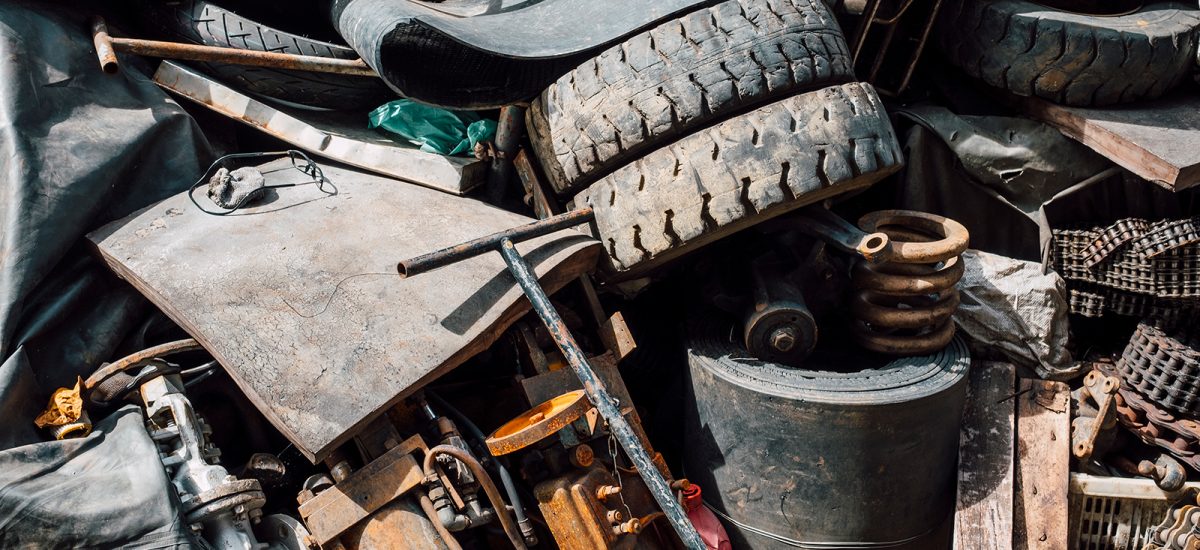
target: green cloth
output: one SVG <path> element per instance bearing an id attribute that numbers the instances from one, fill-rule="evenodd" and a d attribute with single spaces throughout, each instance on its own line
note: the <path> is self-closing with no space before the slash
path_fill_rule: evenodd
<path id="1" fill-rule="evenodd" d="M 440 154 L 471 156 L 476 143 L 494 140 L 497 123 L 493 120 L 481 118 L 473 112 L 465 111 L 457 112 L 426 105 L 407 99 L 397 99 L 377 108 L 369 114 L 369 128 L 381 128 L 419 147 L 423 151 Z"/>

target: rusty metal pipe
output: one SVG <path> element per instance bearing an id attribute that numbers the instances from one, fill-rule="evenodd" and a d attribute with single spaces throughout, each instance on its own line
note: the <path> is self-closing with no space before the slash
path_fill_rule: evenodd
<path id="1" fill-rule="evenodd" d="M 472 472 L 487 496 L 506 534 L 515 548 L 519 550 L 523 550 L 527 548 L 515 523 L 512 519 L 496 486 L 489 475 L 475 458 L 465 451 L 452 445 L 439 445 L 432 448 L 426 453 L 423 464 L 423 469 L 426 477 L 435 476 L 434 459 L 439 455 L 443 454 L 451 456 L 467 466 Z M 435 522 L 440 526 L 440 520 Z"/>
<path id="2" fill-rule="evenodd" d="M 341 59 L 190 44 L 161 41 L 110 37 L 103 19 L 97 16 L 92 19 L 93 39 L 102 70 L 114 74 L 118 68 L 117 51 L 137 55 L 170 59 L 246 65 L 278 69 L 318 72 L 355 76 L 378 77 L 377 73 L 360 59 Z"/>
<path id="3" fill-rule="evenodd" d="M 594 215 L 591 208 L 582 208 L 475 239 L 464 243 L 402 261 L 397 264 L 397 270 L 402 278 L 416 275 L 495 250 L 500 247 L 502 241 L 519 242 L 549 234 L 562 229 L 591 221 Z"/>
<path id="4" fill-rule="evenodd" d="M 511 240 L 504 238 L 501 243 L 500 251 L 507 265 L 531 303 L 533 309 L 541 319 L 573 371 L 581 382 L 589 400 L 596 408 L 607 424 L 610 431 L 624 450 L 686 548 L 690 550 L 705 550 L 706 545 L 687 516 L 685 511 L 631 426 L 607 391 L 604 384 L 589 365 L 587 359 L 540 285 L 536 276 L 520 254 Z"/>

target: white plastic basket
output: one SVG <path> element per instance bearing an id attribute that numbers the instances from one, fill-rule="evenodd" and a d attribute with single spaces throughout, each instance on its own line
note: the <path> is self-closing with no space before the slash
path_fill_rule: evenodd
<path id="1" fill-rule="evenodd" d="M 1071 546 L 1080 550 L 1141 550 L 1147 542 L 1150 530 L 1162 522 L 1169 507 L 1178 497 L 1178 493 L 1167 493 L 1158 488 L 1151 479 L 1104 477 L 1073 473 L 1070 477 L 1069 496 L 1069 516 L 1072 538 Z M 1200 488 L 1200 483 L 1186 483 L 1186 488 Z"/>

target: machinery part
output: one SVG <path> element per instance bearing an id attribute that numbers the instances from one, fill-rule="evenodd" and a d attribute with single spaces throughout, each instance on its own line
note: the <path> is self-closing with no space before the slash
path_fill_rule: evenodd
<path id="1" fill-rule="evenodd" d="M 115 375 L 152 359 L 160 359 L 171 355 L 193 351 L 202 350 L 202 346 L 194 339 L 188 338 L 151 347 L 124 357 L 112 363 L 105 364 L 91 374 L 84 382 L 84 388 L 93 393 L 103 384 Z"/>
<path id="2" fill-rule="evenodd" d="M 1080 106 L 1107 105 L 1156 98 L 1179 83 L 1195 63 L 1196 29 L 1200 22 L 1195 4 L 1154 3 L 1123 14 L 1093 15 L 1064 11 L 1026 0 L 965 0 L 944 11 L 938 29 L 942 47 L 951 62 L 973 77 L 1017 95 L 1039 97 L 1057 103 Z"/>
<path id="3" fill-rule="evenodd" d="M 1125 218 L 1105 227 L 1054 229 L 1051 266 L 1070 282 L 1073 290 L 1086 288 L 1080 282 L 1139 295 L 1131 298 L 1144 300 L 1149 297 L 1193 302 L 1200 297 L 1200 231 L 1194 218 L 1153 222 L 1135 218 Z"/>
<path id="4" fill-rule="evenodd" d="M 443 524 L 436 509 L 427 495 L 421 493 L 418 497 L 419 505 L 442 539 L 451 550 L 461 550 L 461 546 L 450 532 L 446 528 Z"/>
<path id="5" fill-rule="evenodd" d="M 92 432 L 93 426 L 86 410 L 84 410 L 76 421 L 50 427 L 50 435 L 57 440 L 86 437 Z"/>
<path id="6" fill-rule="evenodd" d="M 854 80 L 848 49 L 835 18 L 821 0 L 730 0 L 665 21 L 608 49 L 557 79 L 531 104 L 528 125 L 532 145 L 554 191 L 567 196 L 661 145 L 744 111 L 802 92 Z"/>
<path id="7" fill-rule="evenodd" d="M 1167 454 L 1159 452 L 1154 460 L 1140 460 L 1137 466 L 1137 470 L 1140 475 L 1154 479 L 1158 487 L 1166 491 L 1177 491 L 1183 487 L 1186 481 L 1187 477 L 1182 465 Z"/>
<path id="8" fill-rule="evenodd" d="M 824 205 L 813 205 L 800 210 L 795 215 L 787 217 L 784 222 L 809 235 L 818 238 L 845 253 L 856 255 L 869 263 L 880 263 L 888 261 L 893 255 L 890 239 L 886 233 L 876 232 L 868 234 L 827 209 Z"/>
<path id="9" fill-rule="evenodd" d="M 1115 401 L 1113 397 L 1120 386 L 1120 380 L 1115 377 L 1104 376 L 1093 369 L 1085 376 L 1081 392 L 1081 397 L 1089 399 L 1095 404 L 1095 414 L 1089 416 L 1077 415 L 1072 419 L 1072 454 L 1078 459 L 1085 462 L 1091 458 L 1096 448 L 1096 443 L 1102 432 L 1113 429 L 1117 421 L 1114 412 Z"/>
<path id="10" fill-rule="evenodd" d="M 272 67 L 262 67 L 229 64 L 228 59 L 197 59 L 198 65 L 203 71 L 247 92 L 299 104 L 335 109 L 360 109 L 373 108 L 395 96 L 351 48 L 282 31 L 249 19 L 208 1 L 164 2 L 156 0 L 139 0 L 133 10 L 145 32 L 158 38 L 184 43 L 174 48 L 192 45 L 244 51 L 247 57 L 291 55 Z M 341 72 L 308 72 L 315 67 L 337 68 Z M 173 52 L 169 57 L 183 59 Z"/>
<path id="11" fill-rule="evenodd" d="M 656 547 L 651 540 L 644 540 L 638 536 L 655 513 L 647 514 L 647 522 L 638 517 L 626 517 L 653 503 L 645 494 L 627 494 L 622 487 L 634 492 L 635 484 L 623 485 L 612 473 L 597 467 L 540 482 L 533 490 L 547 526 L 560 548 L 628 549 Z"/>
<path id="12" fill-rule="evenodd" d="M 427 485 L 437 480 L 438 476 L 434 466 L 435 459 L 442 454 L 448 455 L 456 459 L 467 467 L 474 475 L 475 479 L 483 489 L 492 506 L 494 511 L 510 541 L 517 550 L 524 550 L 526 547 L 519 529 L 509 515 L 507 508 L 494 483 L 478 461 L 467 452 L 457 447 L 449 445 L 440 445 L 429 449 L 424 459 L 423 468 Z"/>
<path id="13" fill-rule="evenodd" d="M 501 460 L 491 460 L 486 456 L 481 459 L 485 466 L 492 466 L 496 471 L 504 488 L 512 508 L 519 527 L 527 544 L 534 547 L 538 542 L 536 532 L 527 516 L 522 501 L 506 465 Z M 480 444 L 486 445 L 486 437 L 476 424 L 437 394 L 428 390 L 425 395 L 443 409 L 459 423 L 464 426 L 472 438 Z M 524 325 L 518 325 L 518 327 L 528 330 Z"/>
<path id="14" fill-rule="evenodd" d="M 1194 550 L 1200 546 L 1200 507 L 1196 506 L 1197 500 L 1197 494 L 1189 493 L 1181 500 L 1170 507 L 1162 523 L 1150 531 L 1147 544 L 1142 550 Z"/>
<path id="15" fill-rule="evenodd" d="M 342 547 L 357 550 L 390 550 L 400 548 L 408 550 L 440 550 L 460 548 L 456 540 L 448 533 L 442 534 L 436 516 L 431 519 L 424 514 L 422 508 L 413 502 L 410 496 L 390 502 L 376 511 L 367 519 L 351 528 L 339 538 Z"/>
<path id="16" fill-rule="evenodd" d="M 527 447 L 555 434 L 583 416 L 591 407 L 583 390 L 576 390 L 551 399 L 525 412 L 496 429 L 486 440 L 487 447 L 493 456 L 505 455 Z"/>
<path id="17" fill-rule="evenodd" d="M 1193 417 L 1200 414 L 1200 339 L 1185 329 L 1169 333 L 1144 320 L 1139 323 L 1135 331 L 1116 366 L 1125 384 L 1159 406 L 1177 413 Z"/>
<path id="18" fill-rule="evenodd" d="M 621 412 L 574 339 L 561 316 L 553 306 L 529 265 L 515 248 L 514 242 L 586 222 L 593 215 L 589 208 L 529 223 L 523 227 L 500 232 L 465 243 L 399 262 L 397 266 L 398 273 L 404 277 L 485 253 L 497 246 L 510 272 L 530 302 L 532 309 L 540 318 L 574 373 L 579 379 L 590 401 L 607 424 L 610 431 L 633 463 L 655 500 L 662 509 L 686 548 L 690 550 L 704 550 L 703 541 L 687 519 L 686 514 L 636 432 Z"/>
<path id="19" fill-rule="evenodd" d="M 1146 444 L 1164 449 L 1185 464 L 1195 470 L 1200 470 L 1200 422 L 1190 419 L 1180 418 L 1137 393 L 1130 388 L 1123 382 L 1118 391 L 1115 407 L 1119 421 L 1126 429 Z M 1106 362 L 1094 362 L 1092 367 L 1107 376 L 1119 376 L 1116 367 Z"/>
<path id="20" fill-rule="evenodd" d="M 859 290 L 851 298 L 851 311 L 856 320 L 853 331 L 856 343 L 872 351 L 895 355 L 924 355 L 944 347 L 953 338 L 955 327 L 952 316 L 959 303 L 959 294 L 955 285 L 963 275 L 964 269 L 960 255 L 968 247 L 969 235 L 964 225 L 948 218 L 921 212 L 901 210 L 887 210 L 867 214 L 859 220 L 860 227 L 867 232 L 881 231 L 890 237 L 893 254 L 889 261 L 881 264 L 858 261 L 852 271 L 852 284 Z"/>
<path id="21" fill-rule="evenodd" d="M 751 264 L 753 300 L 743 320 L 743 339 L 747 351 L 760 359 L 794 366 L 805 360 L 817 344 L 818 330 L 816 320 L 808 308 L 801 291 L 788 281 L 777 264 L 759 258 Z"/>
<path id="22" fill-rule="evenodd" d="M 274 542 L 273 548 L 284 550 L 314 550 L 317 545 L 302 523 L 294 518 L 283 514 L 272 514 L 264 517 L 254 529 L 261 539 Z"/>
<path id="23" fill-rule="evenodd" d="M 138 389 L 146 414 L 146 426 L 151 438 L 158 444 L 161 460 L 179 497 L 185 520 L 214 548 L 256 550 L 260 545 L 251 527 L 251 521 L 259 518 L 266 498 L 257 480 L 249 479 L 239 480 L 217 463 L 221 452 L 209 441 L 210 428 L 194 411 L 184 392 L 182 377 L 177 374 L 158 375 L 142 383 Z"/>
<path id="24" fill-rule="evenodd" d="M 96 15 L 91 22 L 94 43 L 102 70 L 114 75 L 119 69 L 116 51 L 137 55 L 170 59 L 198 61 L 254 66 L 258 67 L 329 73 L 341 75 L 375 77 L 374 71 L 359 59 L 347 60 L 263 51 L 257 51 L 225 47 L 218 47 L 149 40 L 110 37 L 104 19 Z"/>
<path id="25" fill-rule="evenodd" d="M 1167 299 L 1155 298 L 1085 283 L 1068 281 L 1070 313 L 1086 317 L 1099 318 L 1111 314 L 1131 317 L 1139 319 L 1152 318 L 1175 324 L 1190 324 L 1200 317 L 1200 304 Z"/>
<path id="26" fill-rule="evenodd" d="M 942 5 L 942 0 L 919 2 L 912 0 L 898 0 L 887 2 L 880 0 L 866 0 L 862 13 L 862 17 L 851 42 L 853 60 L 857 74 L 866 74 L 865 80 L 872 83 L 881 94 L 897 96 L 905 91 L 917 66 Z M 884 28 L 883 33 L 878 42 L 871 40 L 875 55 L 871 59 L 864 56 L 864 48 L 874 28 Z M 907 53 L 907 61 L 903 63 L 890 63 L 904 54 L 896 54 L 892 48 L 894 43 L 909 47 L 902 52 Z M 913 20 L 926 22 L 915 29 L 917 36 L 906 36 L 913 26 L 906 24 Z M 918 3 L 921 13 L 914 16 L 905 17 L 914 5 Z M 896 7 L 885 15 L 880 15 L 880 7 L 885 4 Z M 887 80 L 895 85 L 889 87 L 884 84 L 882 70 L 892 76 Z M 903 67 L 898 74 L 892 74 L 886 68 Z"/>
<path id="27" fill-rule="evenodd" d="M 703 317 L 688 329 L 690 388 L 685 416 L 685 468 L 689 480 L 704 487 L 708 506 L 733 521 L 725 522 L 734 548 L 775 548 L 787 545 L 804 548 L 875 547 L 931 548 L 935 529 L 953 512 L 955 475 L 961 417 L 970 357 L 961 338 L 929 356 L 901 358 L 885 363 L 877 356 L 860 352 L 836 359 L 836 366 L 809 362 L 809 369 L 799 370 L 748 359 L 740 345 L 730 339 L 728 325 Z"/>
<path id="28" fill-rule="evenodd" d="M 738 116 L 653 151 L 593 183 L 574 198 L 574 205 L 594 208 L 598 235 L 609 253 L 613 279 L 632 278 L 700 246 L 747 227 L 810 204 L 869 185 L 900 168 L 903 157 L 889 120 L 871 85 L 852 83 L 800 94 Z"/>

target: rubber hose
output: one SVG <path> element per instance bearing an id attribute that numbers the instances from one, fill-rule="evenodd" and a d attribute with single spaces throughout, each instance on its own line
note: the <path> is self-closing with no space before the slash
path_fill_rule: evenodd
<path id="1" fill-rule="evenodd" d="M 528 522 L 523 505 L 512 478 L 507 468 L 499 459 L 490 461 L 494 464 L 513 510 L 514 514 L 519 525 L 524 525 Z M 486 436 L 472 421 L 440 396 L 430 391 L 426 391 L 426 396 L 433 401 L 448 414 L 453 417 L 456 422 L 464 427 L 471 437 L 486 445 Z"/>
<path id="2" fill-rule="evenodd" d="M 456 539 L 445 527 L 441 522 L 433 505 L 429 498 L 426 494 L 420 494 L 418 498 L 419 505 L 427 517 L 433 524 L 435 529 L 444 541 L 449 550 L 462 550 L 461 546 Z"/>
<path id="3" fill-rule="evenodd" d="M 436 475 L 434 467 L 434 460 L 438 455 L 446 454 L 460 461 L 470 469 L 483 489 L 497 515 L 504 530 L 516 550 L 528 550 L 518 528 L 509 514 L 504 502 L 500 496 L 499 491 L 491 478 L 476 459 L 468 453 L 457 447 L 449 445 L 439 445 L 432 448 L 426 453 L 423 466 L 424 473 L 427 478 Z"/>

